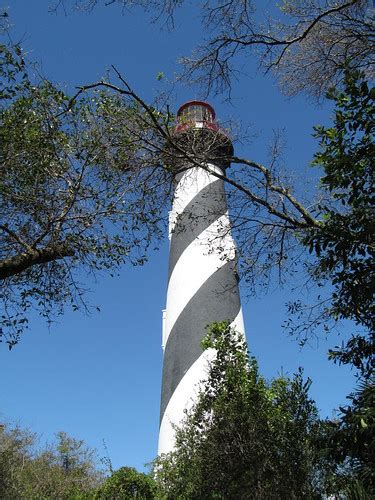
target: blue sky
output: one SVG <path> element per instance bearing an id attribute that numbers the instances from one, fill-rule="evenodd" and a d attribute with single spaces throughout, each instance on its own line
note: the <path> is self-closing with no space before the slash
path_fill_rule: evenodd
<path id="1" fill-rule="evenodd" d="M 40 318 L 33 318 L 29 331 L 10 353 L 4 346 L 0 350 L 0 420 L 18 423 L 41 434 L 43 439 L 50 440 L 55 432 L 63 430 L 97 448 L 102 457 L 104 440 L 114 467 L 129 465 L 140 469 L 156 456 L 162 360 L 161 343 L 161 311 L 165 305 L 168 250 L 167 235 L 161 249 L 150 256 L 149 262 L 143 267 L 123 267 L 117 277 L 99 276 L 95 280 L 84 277 L 91 304 L 100 306 L 102 312 L 89 315 L 67 311 L 49 331 Z M 20 41 L 32 59 L 40 64 L 44 75 L 71 91 L 75 86 L 97 81 L 113 63 L 143 98 L 150 101 L 165 84 L 156 80 L 157 72 L 164 71 L 167 82 L 172 82 L 178 69 L 177 60 L 182 54 L 188 54 L 202 36 L 197 10 L 188 6 L 178 13 L 174 32 L 163 30 L 140 10 L 122 12 L 117 6 L 100 6 L 90 14 L 63 12 L 53 14 L 48 11 L 49 0 L 0 3 L 8 5 L 14 41 Z M 311 137 L 313 124 L 328 123 L 332 109 L 327 105 L 315 107 L 303 97 L 288 99 L 280 93 L 274 80 L 256 73 L 256 62 L 249 57 L 240 61 L 246 73 L 234 86 L 231 105 L 218 97 L 209 99 L 220 118 L 237 120 L 245 126 L 250 124 L 257 137 L 236 147 L 237 154 L 259 161 L 266 161 L 267 145 L 274 129 L 284 129 L 286 138 L 285 162 L 289 171 L 293 171 L 301 195 L 315 187 L 318 177 L 308 165 L 316 148 L 316 141 Z M 301 365 L 313 381 L 311 392 L 323 416 L 331 416 L 333 409 L 343 403 L 354 382 L 353 376 L 346 367 L 338 367 L 327 361 L 326 351 L 336 340 L 313 342 L 302 350 L 280 327 L 286 316 L 285 304 L 290 296 L 287 289 L 281 290 L 275 285 L 268 294 L 254 299 L 243 290 L 243 307 L 248 341 L 251 351 L 259 360 L 261 371 L 268 378 L 282 371 L 291 374 Z M 175 84 L 170 105 L 175 108 L 185 101 L 201 97 L 198 90 Z"/>

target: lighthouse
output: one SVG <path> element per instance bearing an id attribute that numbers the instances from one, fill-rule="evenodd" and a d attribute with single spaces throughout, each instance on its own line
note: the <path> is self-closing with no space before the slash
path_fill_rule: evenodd
<path id="1" fill-rule="evenodd" d="M 237 331 L 244 333 L 244 329 L 238 284 L 235 243 L 231 234 L 223 177 L 229 165 L 228 159 L 233 153 L 233 146 L 226 132 L 216 123 L 214 110 L 207 102 L 191 101 L 181 106 L 177 114 L 177 123 L 171 135 L 174 148 L 166 162 L 174 172 L 175 186 L 173 205 L 169 217 L 169 230 L 170 248 L 166 308 L 163 312 L 163 366 L 160 423 L 158 454 L 167 453 L 173 450 L 175 442 L 175 426 L 179 425 L 184 416 L 184 411 L 190 408 L 196 400 L 200 385 L 207 377 L 209 363 L 216 354 L 210 350 L 202 351 L 201 342 L 206 333 L 206 328 L 211 322 L 228 320 Z"/>

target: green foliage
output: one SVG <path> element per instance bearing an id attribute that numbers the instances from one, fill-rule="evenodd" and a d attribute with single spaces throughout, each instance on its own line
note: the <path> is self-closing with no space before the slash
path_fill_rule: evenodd
<path id="1" fill-rule="evenodd" d="M 154 471 L 165 498 L 260 498 L 316 498 L 323 492 L 324 472 L 319 466 L 320 460 L 316 444 L 322 428 L 315 404 L 308 396 L 310 380 L 304 381 L 301 371 L 291 379 L 280 377 L 269 383 L 259 374 L 255 358 L 249 358 L 243 337 L 231 329 L 227 322 L 212 324 L 203 343 L 204 347 L 217 349 L 217 356 L 210 366 L 208 378 L 202 389 L 195 407 L 187 415 L 182 427 L 177 430 L 175 451 L 156 460 Z"/>
<path id="2" fill-rule="evenodd" d="M 29 431 L 16 427 L 11 428 L 3 425 L 0 429 L 0 498 L 7 500 L 19 499 L 35 500 L 43 498 L 47 500 L 81 498 L 99 486 L 102 480 L 102 474 L 98 468 L 94 451 L 88 448 L 82 441 L 78 441 L 62 432 L 57 434 L 57 442 L 37 450 L 37 436 Z"/>
<path id="3" fill-rule="evenodd" d="M 157 485 L 150 475 L 138 472 L 134 468 L 128 467 L 123 467 L 116 471 L 107 479 L 103 485 L 94 496 L 95 499 L 106 500 L 114 499 L 119 500 L 123 499 L 126 500 L 130 499 L 151 500 L 157 497 Z"/>
<path id="4" fill-rule="evenodd" d="M 4 101 L 12 98 L 16 96 L 17 92 L 21 91 L 23 87 L 29 83 L 28 75 L 26 71 L 25 62 L 22 54 L 22 50 L 20 46 L 16 45 L 12 48 L 7 47 L 6 45 L 0 44 L 0 102 L 3 107 Z"/>
<path id="5" fill-rule="evenodd" d="M 130 96 L 97 89 L 72 98 L 47 80 L 33 81 L 19 47 L 0 46 L 0 208 L 3 218 L 0 224 L 0 277 L 3 285 L 1 295 L 4 313 L 0 320 L 0 341 L 5 341 L 10 348 L 17 342 L 28 321 L 28 310 L 33 307 L 50 322 L 53 315 L 62 313 L 67 303 L 75 310 L 85 306 L 84 288 L 77 279 L 77 272 L 85 269 L 87 274 L 102 271 L 114 272 L 124 261 L 137 265 L 146 262 L 149 245 L 164 233 L 164 212 L 169 200 L 171 174 L 161 167 L 159 155 L 145 147 L 145 138 L 157 148 L 162 139 L 155 130 L 155 123 L 164 123 L 165 118 L 162 113 L 148 113 Z"/>
<path id="6" fill-rule="evenodd" d="M 335 113 L 333 127 L 315 127 L 315 135 L 320 141 L 320 150 L 315 156 L 313 165 L 323 169 L 321 184 L 323 191 L 322 201 L 315 207 L 321 224 L 306 232 L 303 242 L 309 249 L 314 259 L 312 275 L 321 287 L 325 282 L 332 285 L 331 297 L 322 302 L 325 308 L 319 322 L 334 321 L 349 319 L 356 323 L 356 330 L 349 339 L 329 351 L 329 359 L 339 363 L 347 364 L 355 368 L 360 379 L 359 388 L 348 397 L 350 404 L 341 408 L 339 419 L 327 425 L 324 444 L 326 456 L 333 475 L 333 484 L 339 485 L 339 489 L 350 498 L 372 498 L 374 490 L 373 459 L 374 437 L 374 393 L 373 376 L 375 313 L 373 298 L 375 278 L 375 257 L 374 244 L 375 226 L 373 165 L 375 157 L 374 134 L 375 89 L 371 88 L 360 71 L 346 70 L 342 90 L 331 89 L 327 97 L 335 102 Z M 293 312 L 301 313 L 304 307 L 298 303 Z"/>
<path id="7" fill-rule="evenodd" d="M 349 492 L 352 487 L 362 491 L 363 497 L 358 494 L 357 498 L 373 498 L 375 491 L 375 460 L 374 456 L 375 442 L 375 394 L 373 382 L 366 381 L 361 383 L 355 392 L 348 398 L 351 404 L 341 408 L 341 418 L 336 422 L 332 423 L 328 437 L 328 453 L 332 459 L 342 467 L 350 468 L 350 472 L 354 478 L 353 482 L 346 486 Z M 349 498 L 356 498 L 354 494 Z"/>
<path id="8" fill-rule="evenodd" d="M 54 442 L 43 447 L 38 447 L 38 435 L 17 427 L 12 427 L 0 425 L 0 498 L 6 500 L 22 499 L 29 500 L 95 500 L 130 499 L 149 500 L 157 498 L 158 492 L 157 486 L 152 477 L 146 474 L 137 472 L 134 468 L 123 467 L 116 471 L 109 477 L 105 479 L 103 471 L 99 468 L 95 450 L 90 448 L 81 440 L 77 440 L 71 437 L 64 432 L 58 432 Z"/>
<path id="9" fill-rule="evenodd" d="M 375 88 L 370 88 L 360 71 L 347 71 L 343 91 L 331 89 L 328 97 L 336 103 L 334 126 L 329 128 L 315 127 L 315 135 L 320 141 L 320 150 L 315 156 L 313 164 L 322 168 L 324 173 L 320 183 L 329 196 L 317 206 L 319 213 L 323 215 L 321 225 L 309 232 L 304 240 L 304 244 L 316 255 L 317 261 L 314 271 L 317 280 L 328 279 L 333 285 L 332 301 L 328 314 L 333 320 L 350 319 L 370 333 L 370 337 L 357 333 L 344 345 L 330 351 L 330 358 L 341 363 L 349 363 L 359 370 L 360 376 L 369 377 L 372 371 L 373 339 L 375 312 L 373 298 L 375 278 L 375 262 L 374 239 L 375 234 L 374 187 L 373 167 L 375 156 L 374 133 L 375 129 L 374 110 Z"/>

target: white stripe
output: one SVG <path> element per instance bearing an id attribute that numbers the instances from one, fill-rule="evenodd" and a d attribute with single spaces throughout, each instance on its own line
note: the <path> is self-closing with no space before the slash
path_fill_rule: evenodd
<path id="1" fill-rule="evenodd" d="M 165 333 L 166 315 L 166 311 L 164 308 L 162 311 L 162 348 L 164 352 L 165 344 Z"/>
<path id="2" fill-rule="evenodd" d="M 176 388 L 170 399 L 163 415 L 160 427 L 159 436 L 158 454 L 167 453 L 173 450 L 175 445 L 175 432 L 174 427 L 180 425 L 184 417 L 185 410 L 190 410 L 197 401 L 200 387 L 207 380 L 209 365 L 214 359 L 217 351 L 211 348 L 204 351 L 201 355 L 190 367 Z M 231 325 L 236 331 L 244 335 L 244 326 L 242 312 L 241 308 L 239 313 Z"/>
<path id="3" fill-rule="evenodd" d="M 236 331 L 242 334 L 244 337 L 245 339 L 245 330 L 243 318 L 242 307 L 241 307 L 239 312 L 237 316 L 231 324 L 231 327 L 233 327 L 235 331 Z"/>
<path id="4" fill-rule="evenodd" d="M 175 442 L 175 432 L 173 426 L 180 424 L 184 416 L 184 411 L 191 408 L 196 401 L 199 391 L 199 382 L 203 381 L 207 379 L 209 363 L 214 359 L 216 352 L 214 349 L 206 349 L 201 355 L 193 364 L 186 373 L 175 390 L 169 401 L 163 416 L 160 427 L 159 436 L 158 454 L 167 453 L 173 450 Z"/>
<path id="5" fill-rule="evenodd" d="M 182 213 L 187 206 L 199 192 L 217 179 L 216 176 L 199 167 L 193 167 L 183 173 L 175 189 L 172 211 L 170 212 L 169 223 L 169 228 L 170 234 L 173 230 L 175 221 L 177 216 Z M 207 168 L 213 172 L 223 175 L 223 171 L 218 167 L 212 164 L 208 164 Z"/>
<path id="6" fill-rule="evenodd" d="M 235 259 L 235 244 L 230 232 L 230 228 L 228 215 L 224 214 L 215 221 L 207 228 L 194 240 L 190 243 L 179 258 L 170 276 L 167 295 L 166 315 L 164 345 L 166 345 L 169 335 L 176 321 L 186 305 L 208 278 L 229 261 Z"/>

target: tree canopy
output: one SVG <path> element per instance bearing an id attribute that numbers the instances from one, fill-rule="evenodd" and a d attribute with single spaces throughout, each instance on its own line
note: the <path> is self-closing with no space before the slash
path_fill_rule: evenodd
<path id="1" fill-rule="evenodd" d="M 375 257 L 374 195 L 373 190 L 374 181 L 373 164 L 375 157 L 374 137 L 375 129 L 374 113 L 375 109 L 375 89 L 370 87 L 358 71 L 346 73 L 344 90 L 340 91 L 332 89 L 328 96 L 336 105 L 334 123 L 332 127 L 315 127 L 315 135 L 320 141 L 320 150 L 315 156 L 313 165 L 322 167 L 324 174 L 321 179 L 322 188 L 329 193 L 329 199 L 318 204 L 316 209 L 324 221 L 320 229 L 313 229 L 305 236 L 303 243 L 318 257 L 312 272 L 317 281 L 329 279 L 333 286 L 332 300 L 324 314 L 335 320 L 349 319 L 355 322 L 362 331 L 369 332 L 369 336 L 361 334 L 353 335 L 346 345 L 330 351 L 330 357 L 336 361 L 353 364 L 363 377 L 369 378 L 372 372 L 373 339 L 372 335 L 375 330 L 375 313 L 373 300 Z"/>
<path id="2" fill-rule="evenodd" d="M 49 499 L 61 499 L 76 498 L 95 489 L 102 483 L 104 475 L 100 468 L 95 450 L 88 447 L 83 441 L 72 438 L 64 432 L 57 433 L 54 442 L 41 447 L 36 434 L 16 426 L 2 424 L 0 428 L 0 498 L 9 499 L 19 498 L 30 499 L 42 498 Z"/>
<path id="3" fill-rule="evenodd" d="M 0 130 L 1 197 L 0 202 L 2 214 L 0 252 L 0 278 L 3 284 L 1 293 L 4 309 L 1 323 L 0 338 L 11 347 L 19 340 L 20 335 L 27 324 L 29 307 L 36 307 L 48 321 L 54 314 L 61 313 L 67 302 L 75 309 L 85 307 L 84 286 L 77 277 L 77 270 L 86 269 L 88 274 L 104 270 L 111 272 L 122 263 L 142 264 L 146 258 L 146 250 L 151 243 L 156 244 L 164 225 L 164 205 L 168 202 L 171 190 L 171 174 L 161 166 L 159 157 L 150 155 L 147 150 L 147 142 L 153 141 L 155 122 L 165 120 L 161 115 L 146 115 L 134 98 L 129 101 L 125 92 L 120 95 L 107 92 L 103 89 L 70 97 L 47 80 L 34 78 L 19 46 L 9 47 L 3 45 L 1 49 Z"/>
<path id="4" fill-rule="evenodd" d="M 128 467 L 121 467 L 120 469 L 114 472 L 94 494 L 93 498 L 100 500 L 134 499 L 151 500 L 158 498 L 158 488 L 156 483 L 151 476 L 144 473 L 137 472 L 134 468 Z"/>

